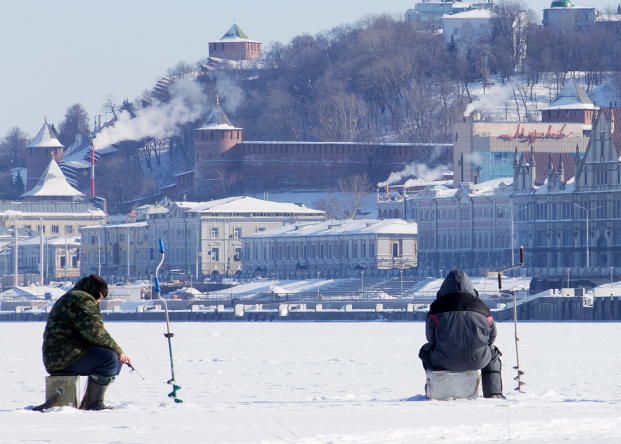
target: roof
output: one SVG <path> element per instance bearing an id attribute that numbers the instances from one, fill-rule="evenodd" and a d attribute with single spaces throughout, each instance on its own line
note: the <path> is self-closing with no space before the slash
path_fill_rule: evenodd
<path id="1" fill-rule="evenodd" d="M 44 298 L 46 294 L 50 295 L 55 299 L 59 298 L 66 293 L 66 290 L 58 287 L 44 286 L 28 285 L 30 286 L 18 286 L 9 290 L 5 291 L 0 294 L 0 299 L 4 299 L 7 297 L 30 296 L 38 296 Z"/>
<path id="2" fill-rule="evenodd" d="M 64 246 L 66 241 L 66 245 L 74 247 L 81 245 L 81 238 L 74 236 L 55 236 L 53 237 L 45 237 L 44 243 L 49 246 L 53 245 L 57 245 Z M 33 237 L 23 240 L 18 240 L 18 246 L 20 247 L 32 245 L 36 246 L 40 246 L 41 238 L 37 236 L 38 237 Z"/>
<path id="3" fill-rule="evenodd" d="M 322 211 L 308 208 L 303 205 L 288 203 L 281 203 L 244 196 L 238 196 L 200 203 L 191 207 L 187 212 L 206 214 L 213 213 L 237 213 L 258 215 L 266 213 L 284 215 L 296 214 L 301 215 L 315 215 L 320 216 L 326 214 Z"/>
<path id="4" fill-rule="evenodd" d="M 34 196 L 49 197 L 56 197 L 60 196 L 65 197 L 80 197 L 84 195 L 69 184 L 65 176 L 54 159 L 52 159 L 50 163 L 37 183 L 35 187 L 23 194 L 22 197 Z"/>
<path id="5" fill-rule="evenodd" d="M 453 14 L 449 15 L 443 15 L 441 20 L 452 19 L 490 19 L 492 15 L 491 11 L 484 9 L 476 9 L 474 10 L 466 11 Z"/>
<path id="6" fill-rule="evenodd" d="M 573 5 L 570 0 L 553 0 L 551 4 L 551 8 L 569 8 L 573 7 Z"/>
<path id="7" fill-rule="evenodd" d="M 573 178 L 575 173 L 574 169 L 575 153 L 541 152 L 534 152 L 536 166 L 535 181 L 535 186 L 540 186 L 544 184 L 547 179 L 548 166 L 551 158 L 554 171 L 558 171 L 561 157 L 562 158 L 564 174 L 564 181 L 567 182 L 572 178 Z M 530 162 L 530 151 L 526 151 L 521 154 L 525 155 L 528 163 Z"/>
<path id="8" fill-rule="evenodd" d="M 229 130 L 241 129 L 233 126 L 233 125 L 220 106 L 218 101 L 214 108 L 209 116 L 203 125 L 200 129 L 231 129 Z"/>
<path id="9" fill-rule="evenodd" d="M 243 236 L 243 239 L 249 239 L 279 237 L 297 237 L 328 236 L 358 235 L 371 234 L 396 234 L 417 235 L 417 224 L 399 219 L 374 220 L 366 219 L 360 220 L 346 220 L 342 221 L 334 220 L 323 222 L 303 224 L 293 224 L 266 231 Z"/>
<path id="10" fill-rule="evenodd" d="M 621 108 L 617 107 L 609 108 L 611 107 L 602 107 L 600 112 L 603 113 L 604 116 L 608 121 L 611 110 L 614 112 L 614 117 L 616 125 L 615 131 L 612 133 L 611 137 L 617 156 L 617 158 L 621 160 L 621 131 L 618 126 L 621 121 Z"/>
<path id="11" fill-rule="evenodd" d="M 44 124 L 34 139 L 26 148 L 60 148 L 64 147 L 59 141 L 56 135 L 46 120 Z"/>
<path id="12" fill-rule="evenodd" d="M 87 230 L 97 230 L 119 228 L 127 229 L 132 228 L 143 228 L 148 227 L 148 222 L 137 222 L 117 224 L 95 225 L 87 226 L 79 228 L 80 232 Z"/>
<path id="13" fill-rule="evenodd" d="M 21 217 L 47 217 L 53 214 L 56 218 L 65 217 L 75 218 L 82 217 L 92 217 L 103 218 L 107 215 L 101 209 L 97 208 L 89 201 L 0 201 L 0 217 L 10 217 L 14 216 Z"/>
<path id="14" fill-rule="evenodd" d="M 222 42 L 237 42 L 235 41 L 244 42 L 260 43 L 260 42 L 252 40 L 241 30 L 237 24 L 234 24 L 223 36 L 220 40 L 214 41 L 209 43 Z"/>
<path id="15" fill-rule="evenodd" d="M 595 109 L 596 107 L 582 87 L 577 82 L 574 77 L 571 77 L 554 100 L 551 105 L 541 109 L 543 110 L 562 109 Z"/>

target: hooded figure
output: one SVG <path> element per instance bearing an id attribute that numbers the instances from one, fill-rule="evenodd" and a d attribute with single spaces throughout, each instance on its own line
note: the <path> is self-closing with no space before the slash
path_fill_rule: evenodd
<path id="1" fill-rule="evenodd" d="M 483 394 L 487 398 L 503 398 L 502 389 L 500 352 L 493 344 L 497 334 L 496 327 L 488 307 L 480 298 L 467 275 L 462 270 L 454 270 L 448 274 L 437 294 L 437 299 L 431 304 L 426 322 L 426 337 L 428 342 L 421 349 L 419 355 L 426 370 L 445 370 L 460 371 L 481 370 Z"/>

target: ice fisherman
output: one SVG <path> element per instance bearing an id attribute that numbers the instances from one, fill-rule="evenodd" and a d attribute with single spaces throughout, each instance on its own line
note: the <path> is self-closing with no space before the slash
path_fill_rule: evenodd
<path id="1" fill-rule="evenodd" d="M 426 337 L 428 342 L 421 347 L 419 356 L 426 370 L 443 370 L 462 371 L 481 370 L 483 394 L 485 398 L 503 398 L 502 389 L 500 350 L 494 345 L 497 333 L 496 326 L 487 305 L 479 298 L 479 294 L 466 274 L 460 270 L 454 270 L 448 274 L 437 293 L 437 297 L 430 307 L 426 322 Z"/>
<path id="2" fill-rule="evenodd" d="M 106 390 L 120 372 L 123 364 L 131 363 L 130 359 L 105 329 L 99 304 L 108 294 L 108 286 L 105 280 L 96 274 L 83 278 L 68 292 L 58 299 L 49 315 L 44 333 L 43 350 L 43 360 L 46 370 L 50 373 L 73 373 L 83 376 L 89 376 L 86 392 L 79 409 L 90 410 L 112 409 L 103 403 Z"/>

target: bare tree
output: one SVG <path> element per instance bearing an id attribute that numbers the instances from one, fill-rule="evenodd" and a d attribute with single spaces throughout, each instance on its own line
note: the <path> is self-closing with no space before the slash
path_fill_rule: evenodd
<path id="1" fill-rule="evenodd" d="M 326 197 L 318 200 L 313 203 L 313 207 L 318 210 L 325 211 L 328 218 L 338 220 L 349 219 L 353 219 L 358 215 L 366 197 L 370 196 L 371 190 L 371 184 L 367 174 L 355 174 L 338 180 L 336 189 L 326 192 Z"/>
<path id="2" fill-rule="evenodd" d="M 0 171 L 10 171 L 13 167 L 26 167 L 26 152 L 25 148 L 29 142 L 29 136 L 18 127 L 13 127 L 6 133 L 5 137 L 0 140 Z"/>
<path id="3" fill-rule="evenodd" d="M 144 196 L 155 195 L 157 191 L 157 186 L 154 180 L 144 175 L 139 165 L 135 162 L 129 162 L 121 156 L 115 156 L 102 159 L 97 166 L 98 172 L 96 175 L 96 188 L 100 190 L 98 194 L 105 198 L 111 213 L 116 212 L 127 212 L 132 206 L 131 201 Z"/>
<path id="4" fill-rule="evenodd" d="M 119 110 L 119 106 L 117 105 L 115 97 L 110 93 L 108 93 L 102 106 L 101 107 L 100 111 L 105 114 L 112 114 L 113 118 L 117 118 L 117 113 Z"/>

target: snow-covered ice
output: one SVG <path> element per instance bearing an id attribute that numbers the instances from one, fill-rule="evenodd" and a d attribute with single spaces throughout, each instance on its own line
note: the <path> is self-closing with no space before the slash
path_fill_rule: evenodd
<path id="1" fill-rule="evenodd" d="M 107 402 L 116 407 L 116 411 L 84 412 L 62 407 L 42 414 L 22 409 L 44 402 L 44 371 L 41 359 L 42 323 L 0 323 L 2 341 L 0 399 L 0 442 L 57 443 L 107 442 L 124 443 L 378 443 L 547 442 L 612 443 L 621 441 L 621 326 L 613 323 L 519 323 L 521 368 L 525 371 L 525 394 L 515 393 L 513 324 L 500 322 L 497 344 L 502 349 L 504 392 L 508 400 L 428 401 L 423 397 L 424 373 L 416 354 L 424 341 L 424 323 L 172 323 L 175 368 L 183 404 L 175 404 L 168 398 L 170 370 L 164 323 L 107 323 L 107 327 L 129 355 L 145 381 L 125 370 L 108 391 Z"/>

